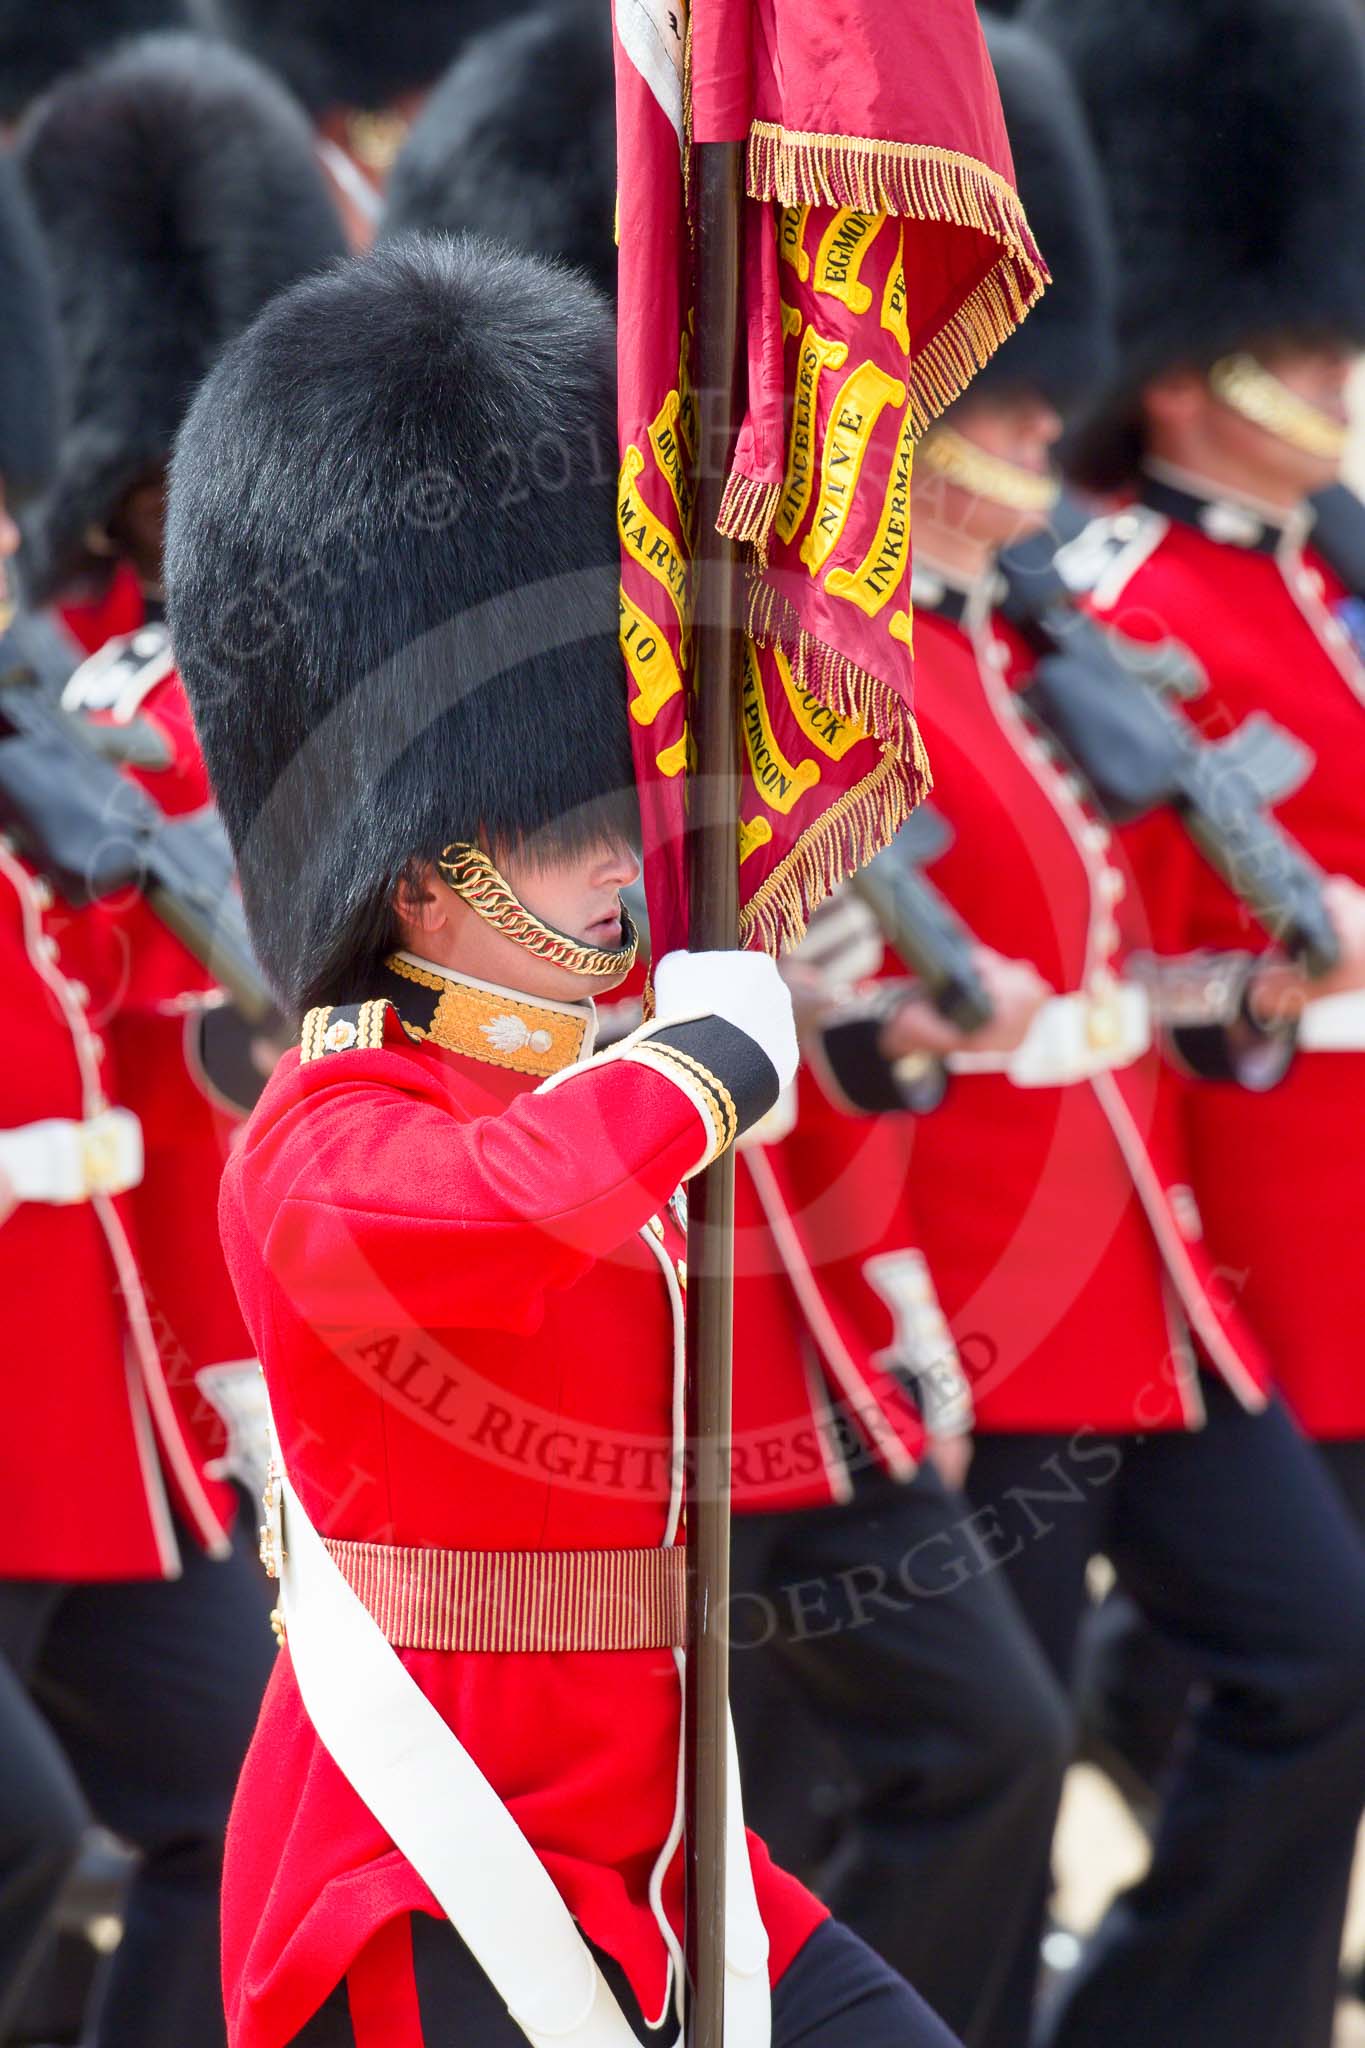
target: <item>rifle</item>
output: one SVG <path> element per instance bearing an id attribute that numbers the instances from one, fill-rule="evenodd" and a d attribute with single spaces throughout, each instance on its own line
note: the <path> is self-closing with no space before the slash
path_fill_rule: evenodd
<path id="1" fill-rule="evenodd" d="M 64 712 L 41 676 L 25 666 L 0 675 L 0 825 L 73 906 L 82 907 L 132 889 L 144 896 L 153 912 L 228 993 L 249 1024 L 263 1025 L 277 1016 L 277 1007 L 251 947 L 226 836 L 216 814 L 209 812 L 168 820 L 149 796 L 118 768 L 94 735 L 101 731 Z"/>
<path id="2" fill-rule="evenodd" d="M 1323 872 L 1265 808 L 1300 785 L 1312 768 L 1313 754 L 1304 744 L 1267 717 L 1253 713 L 1231 737 L 1218 743 L 1202 738 L 1170 699 L 1197 693 L 1202 679 L 1192 656 L 1173 639 L 1147 646 L 1128 643 L 1076 609 L 1075 591 L 1086 586 L 1085 565 L 1091 544 L 1087 534 L 1058 553 L 1002 556 L 1006 590 L 1001 609 L 1039 656 L 1024 696 L 1085 773 L 1107 811 L 1120 822 L 1168 805 L 1216 871 L 1275 939 L 1317 977 L 1336 966 L 1340 948 L 1322 897 Z"/>
<path id="3" fill-rule="evenodd" d="M 992 1006 L 975 966 L 973 935 L 922 870 L 950 846 L 953 834 L 946 820 L 927 803 L 920 805 L 898 832 L 894 840 L 851 878 L 851 887 L 871 909 L 889 946 L 916 972 L 938 1011 L 964 1032 L 976 1031 L 991 1020 Z"/>

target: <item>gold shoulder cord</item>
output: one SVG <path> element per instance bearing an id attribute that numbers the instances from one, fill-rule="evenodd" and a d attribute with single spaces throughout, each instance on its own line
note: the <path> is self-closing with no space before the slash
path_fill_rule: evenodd
<path id="1" fill-rule="evenodd" d="M 462 842 L 445 847 L 437 866 L 452 888 L 485 922 L 530 953 L 588 978 L 618 977 L 634 963 L 639 940 L 627 912 L 622 908 L 623 944 L 615 949 L 590 948 L 539 921 L 517 898 L 489 856 L 482 849 Z"/>

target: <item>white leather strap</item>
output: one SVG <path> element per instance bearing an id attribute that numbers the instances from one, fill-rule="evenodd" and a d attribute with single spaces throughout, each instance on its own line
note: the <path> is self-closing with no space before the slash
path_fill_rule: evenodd
<path id="1" fill-rule="evenodd" d="M 1365 990 L 1353 990 L 1308 1001 L 1300 1017 L 1297 1038 L 1298 1048 L 1303 1051 L 1348 1051 L 1365 1050 Z"/>
<path id="2" fill-rule="evenodd" d="M 357 1794 L 433 1893 L 534 2048 L 637 2048 L 636 2038 L 583 1936 L 532 1846 L 471 1756 L 420 1689 L 330 1557 L 287 1479 L 274 1442 L 275 1550 L 279 1565 L 281 1613 L 302 1702 L 324 1746 Z M 727 1849 L 728 1912 L 726 2029 L 731 2048 L 768 2048 L 771 2027 L 766 1934 L 758 1913 L 744 1831 L 732 1734 L 729 1764 L 730 1831 Z"/>
<path id="3" fill-rule="evenodd" d="M 960 1074 L 986 1073 L 1003 1074 L 1018 1088 L 1068 1086 L 1131 1064 L 1145 1053 L 1152 1042 L 1148 992 L 1133 983 L 1110 981 L 1100 990 L 1086 990 L 1051 998 L 1038 1011 L 1022 1044 L 1011 1052 L 956 1052 L 946 1060 L 950 1071 Z"/>
<path id="4" fill-rule="evenodd" d="M 0 1167 L 20 1201 L 66 1205 L 84 1202 L 96 1194 L 116 1195 L 140 1184 L 144 1169 L 143 1136 L 138 1118 L 129 1110 L 113 1108 L 87 1120 L 48 1119 L 0 1131 Z"/>

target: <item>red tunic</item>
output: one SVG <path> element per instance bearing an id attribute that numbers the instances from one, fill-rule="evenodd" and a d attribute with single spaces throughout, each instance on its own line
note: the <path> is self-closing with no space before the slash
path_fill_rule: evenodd
<path id="1" fill-rule="evenodd" d="M 168 1504 L 173 1498 L 207 1546 L 222 1552 L 225 1515 L 232 1503 L 203 1481 L 203 1448 L 169 1385 L 155 1339 L 142 1280 L 132 1193 L 75 1203 L 23 1202 L 0 1225 L 0 1298 L 9 1373 L 5 1428 L 0 1434 L 0 1577 L 78 1581 L 169 1576 L 179 1571 L 178 1547 Z M 87 1120 L 128 1096 L 118 1085 L 108 1035 L 98 1021 L 111 1002 L 117 967 L 112 923 L 104 914 L 74 913 L 0 841 L 0 967 L 10 1038 L 0 1089 L 0 1131 L 48 1119 Z"/>
<path id="2" fill-rule="evenodd" d="M 905 1118 L 846 1116 L 830 1102 L 810 1069 L 802 1067 L 795 1127 L 775 1144 L 742 1147 L 737 1157 L 733 1494 L 735 1512 L 762 1512 L 819 1506 L 851 1497 L 853 1466 L 869 1461 L 902 1481 L 913 1477 L 924 1452 L 925 1432 L 897 1345 L 901 1332 L 896 1289 L 909 1249 L 903 1191 L 910 1152 Z"/>
<path id="3" fill-rule="evenodd" d="M 110 913 L 119 960 L 116 981 L 103 1018 L 119 1068 L 125 1100 L 142 1121 L 146 1151 L 145 1179 L 131 1197 L 141 1250 L 143 1280 L 163 1370 L 185 1418 L 210 1464 L 226 1449 L 226 1432 L 217 1413 L 198 1389 L 197 1374 L 224 1365 L 254 1371 L 254 1357 L 221 1253 L 216 1212 L 222 1167 L 241 1116 L 210 1088 L 197 1056 L 197 1030 L 204 1006 L 220 999 L 208 974 L 144 904 L 119 902 Z M 129 771 L 168 817 L 183 817 L 208 807 L 211 794 L 184 688 L 173 668 L 155 654 L 157 628 L 148 628 L 154 648 L 142 680 L 120 690 L 113 705 L 102 700 L 96 675 L 83 687 L 84 669 L 72 680 L 71 695 L 96 723 L 137 724 L 161 740 L 167 756 L 166 766 Z M 214 1522 L 230 1518 L 234 1501 L 224 1485 L 209 1481 L 206 1500 Z M 180 1501 L 191 1527 L 208 1529 L 201 1503 Z M 116 579 L 108 610 L 127 611 L 127 589 Z"/>
<path id="4" fill-rule="evenodd" d="M 1365 1127 L 1365 1051 L 1300 1052 L 1282 1083 L 1263 1094 L 1192 1082 L 1183 1091 L 1182 1108 L 1192 1171 L 1212 1250 L 1265 1344 L 1287 1397 L 1307 1431 L 1324 1439 L 1365 1436 L 1365 1260 L 1365 1175 L 1358 1136 Z M 1096 594 L 1100 613 L 1138 638 L 1170 633 L 1199 658 L 1208 686 L 1186 705 L 1191 719 L 1210 737 L 1221 738 L 1261 711 L 1306 743 L 1315 759 L 1303 783 L 1275 806 L 1275 815 L 1323 868 L 1365 883 L 1365 668 L 1347 629 L 1355 606 L 1324 564 L 1292 545 L 1255 545 L 1255 522 L 1246 523 L 1247 545 L 1213 539 L 1195 526 L 1139 508 L 1128 515 L 1132 544 L 1105 575 Z M 1262 948 L 1269 942 L 1216 874 L 1168 820 L 1132 834 L 1132 852 L 1159 945 Z"/>
<path id="5" fill-rule="evenodd" d="M 910 1188 L 916 1240 L 923 1248 L 972 1386 L 979 1428 L 1004 1431 L 1145 1430 L 1196 1425 L 1203 1413 L 1190 1332 L 1247 1406 L 1262 1404 L 1267 1372 L 1258 1347 L 1214 1283 L 1154 1053 L 1126 1068 L 1063 1087 L 1021 1088 L 997 1073 L 954 1075 L 941 1108 L 915 1122 Z M 1080 991 L 1115 969 L 1122 954 L 1118 918 L 1132 913 L 1126 875 L 1108 833 L 1026 723 L 1013 693 L 1031 665 L 1027 649 L 1004 622 L 981 613 L 961 626 L 921 605 L 917 614 L 917 710 L 936 774 L 935 802 L 954 830 L 954 841 L 929 872 L 980 940 L 1007 956 L 1031 960 L 1059 993 Z"/>
<path id="6" fill-rule="evenodd" d="M 656 1546 L 670 1539 L 677 1330 L 660 1262 L 639 1234 L 699 1160 L 698 1110 L 669 1079 L 627 1059 L 591 1063 L 548 1090 L 501 1065 L 409 1042 L 391 1020 L 384 1048 L 284 1063 L 267 1088 L 223 1181 L 222 1224 L 228 1260 L 265 1368 L 286 1466 L 313 1522 L 327 1536 L 476 1549 Z M 681 1685 L 670 1651 L 552 1655 L 399 1653 L 511 1810 L 587 1935 L 624 1966 L 644 2011 L 657 2016 L 665 2004 L 670 1954 L 650 1897 L 656 1871 L 669 1925 L 680 1926 L 681 1875 L 675 1846 Z M 276 2048 L 297 2032 L 365 1944 L 397 1914 L 439 1909 L 322 1749 L 300 1702 L 286 1648 L 269 1689 L 229 1829 L 224 1898 L 224 1978 L 232 2048 Z M 753 1844 L 755 1883 L 779 1975 L 823 1912 Z M 667 1220 L 669 1254 L 682 1252 L 682 1234 Z"/>

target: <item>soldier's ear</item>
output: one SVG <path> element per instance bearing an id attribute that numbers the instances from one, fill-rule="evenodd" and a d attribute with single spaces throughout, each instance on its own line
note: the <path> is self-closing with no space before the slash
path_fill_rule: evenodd
<path id="1" fill-rule="evenodd" d="M 1172 368 L 1151 380 L 1142 390 L 1142 407 L 1148 422 L 1160 426 L 1185 427 L 1194 421 L 1210 402 L 1207 377 L 1193 366 L 1181 365 Z"/>
<path id="2" fill-rule="evenodd" d="M 448 922 L 448 907 L 443 898 L 451 893 L 431 862 L 413 861 L 401 874 L 393 892 L 393 908 L 404 940 L 440 929 Z"/>

